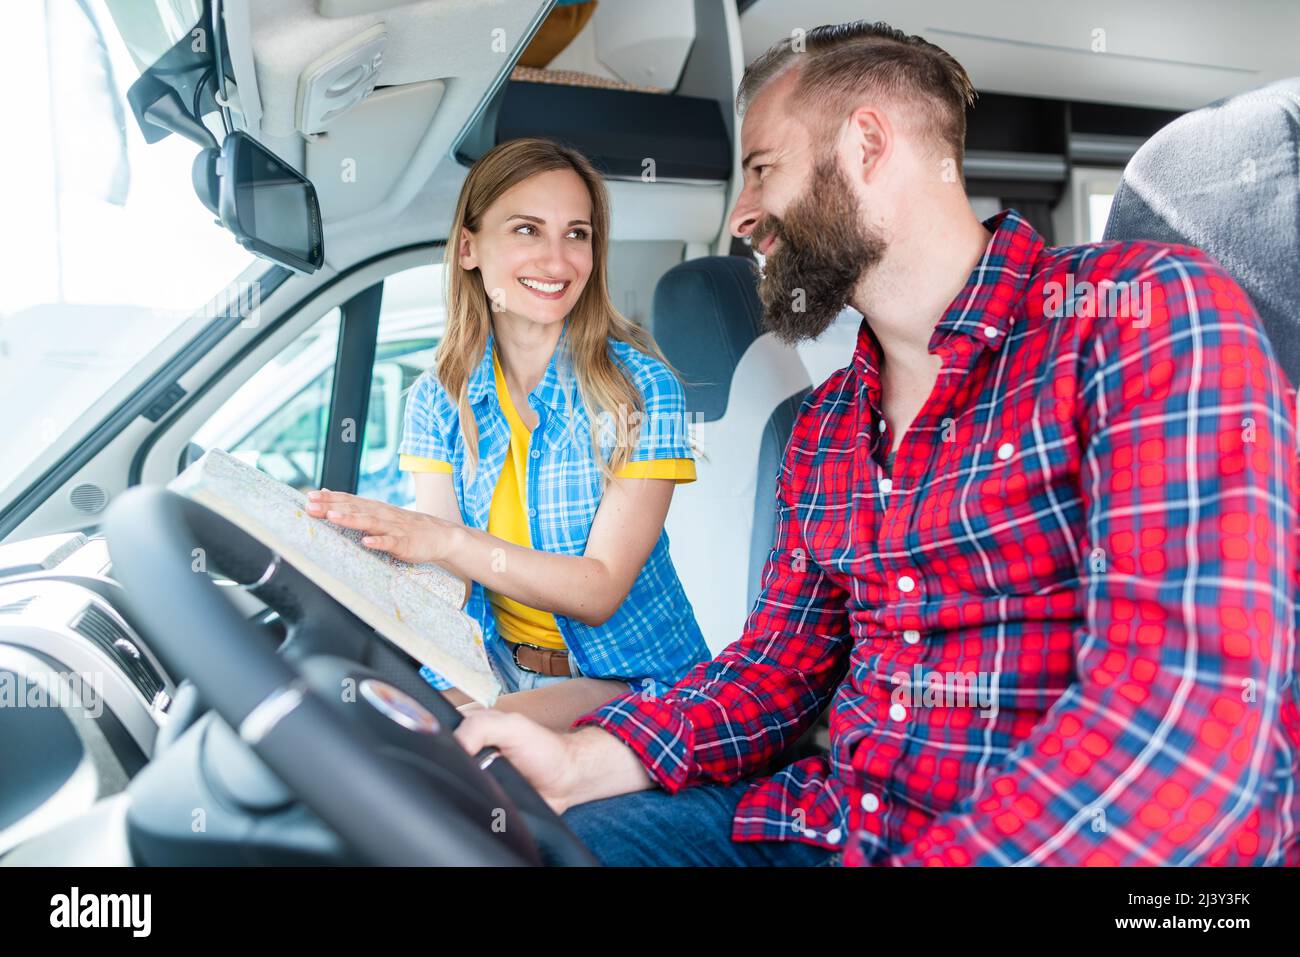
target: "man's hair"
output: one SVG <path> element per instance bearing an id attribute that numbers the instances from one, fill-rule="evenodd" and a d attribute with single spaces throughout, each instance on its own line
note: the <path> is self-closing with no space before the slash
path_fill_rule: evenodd
<path id="1" fill-rule="evenodd" d="M 973 104 L 976 95 L 966 71 L 948 52 L 916 35 L 908 35 L 882 22 L 857 21 L 848 23 L 818 26 L 805 33 L 798 31 L 776 43 L 749 65 L 740 81 L 736 108 L 742 113 L 767 83 L 795 66 L 800 70 L 791 101 L 812 111 L 811 126 L 815 134 L 828 135 L 867 94 L 879 95 L 920 109 L 920 127 L 930 130 L 937 144 L 950 151 L 960 173 L 966 127 L 965 108 Z"/>

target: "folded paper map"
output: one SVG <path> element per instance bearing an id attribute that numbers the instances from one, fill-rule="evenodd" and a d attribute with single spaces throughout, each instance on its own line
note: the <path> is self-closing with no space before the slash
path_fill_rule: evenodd
<path id="1" fill-rule="evenodd" d="M 481 703 L 491 706 L 502 687 L 489 665 L 478 624 L 461 610 L 466 598 L 464 582 L 436 564 L 411 564 L 360 544 L 362 531 L 340 527 L 305 512 L 306 496 L 220 449 L 211 449 L 168 484 L 170 489 L 213 510 L 269 547 L 389 641 Z"/>

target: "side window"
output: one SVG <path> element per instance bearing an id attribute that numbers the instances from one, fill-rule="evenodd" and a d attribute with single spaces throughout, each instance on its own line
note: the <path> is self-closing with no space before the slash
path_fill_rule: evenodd
<path id="1" fill-rule="evenodd" d="M 444 265 L 432 264 L 410 268 L 385 278 L 371 389 L 357 494 L 408 508 L 415 500 L 411 474 L 398 471 L 398 449 L 401 442 L 406 400 L 416 379 L 434 363 L 434 350 L 442 338 L 446 318 L 443 287 Z"/>
<path id="2" fill-rule="evenodd" d="M 218 447 L 301 491 L 320 486 L 341 321 L 340 309 L 334 308 L 256 373 L 195 433 L 192 442 L 203 450 Z M 411 475 L 398 471 L 398 451 L 401 441 L 406 399 L 415 380 L 433 364 L 433 354 L 445 326 L 441 263 L 410 268 L 385 278 L 374 365 L 362 447 L 357 494 L 407 507 L 415 501 Z"/>
<path id="3" fill-rule="evenodd" d="M 301 490 L 317 487 L 321 478 L 326 428 L 341 318 L 340 309 L 334 308 L 314 324 L 250 378 L 195 434 L 192 441 L 203 450 L 218 446 L 276 479 Z"/>

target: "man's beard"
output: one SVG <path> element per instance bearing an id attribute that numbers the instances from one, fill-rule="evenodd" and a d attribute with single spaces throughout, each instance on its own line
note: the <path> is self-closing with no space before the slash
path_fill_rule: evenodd
<path id="1" fill-rule="evenodd" d="M 767 235 L 774 234 L 779 243 L 766 258 L 758 291 L 764 307 L 765 324 L 780 339 L 791 344 L 821 336 L 849 301 L 860 278 L 880 261 L 885 251 L 884 239 L 860 222 L 860 212 L 851 186 L 832 158 L 817 162 L 805 193 L 790 204 L 781 220 L 766 216 L 753 231 L 752 244 L 756 248 Z"/>

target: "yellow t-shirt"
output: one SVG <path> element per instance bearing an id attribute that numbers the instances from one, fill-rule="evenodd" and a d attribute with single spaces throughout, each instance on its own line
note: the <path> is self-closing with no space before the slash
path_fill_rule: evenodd
<path id="1" fill-rule="evenodd" d="M 489 511 L 488 534 L 527 548 L 533 548 L 528 520 L 527 487 L 527 465 L 531 434 L 514 405 L 495 350 L 493 350 L 494 377 L 498 398 L 510 430 L 510 441 L 506 460 L 495 488 Z M 553 614 L 524 604 L 489 590 L 487 595 L 495 613 L 499 632 L 506 640 L 547 649 L 563 650 L 566 645 Z M 694 462 L 688 459 L 658 459 L 629 463 L 615 473 L 616 477 L 673 479 L 680 484 L 696 479 Z M 451 463 L 403 454 L 399 459 L 399 468 L 404 471 L 452 473 Z"/>

